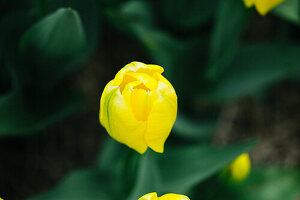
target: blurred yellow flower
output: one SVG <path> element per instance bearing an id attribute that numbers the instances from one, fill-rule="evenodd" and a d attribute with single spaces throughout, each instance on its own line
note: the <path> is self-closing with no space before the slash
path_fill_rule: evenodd
<path id="1" fill-rule="evenodd" d="M 229 164 L 227 169 L 231 180 L 236 181 L 241 181 L 247 178 L 251 170 L 251 163 L 250 158 L 248 153 L 244 153 L 239 156 L 232 162 Z"/>
<path id="2" fill-rule="evenodd" d="M 245 5 L 248 7 L 252 7 L 254 4 L 257 10 L 261 15 L 265 15 L 272 9 L 278 5 L 284 2 L 286 0 L 244 0 Z"/>
<path id="3" fill-rule="evenodd" d="M 140 153 L 144 153 L 148 147 L 157 152 L 163 153 L 164 149 L 164 143 L 169 135 L 177 115 L 177 97 L 174 89 L 167 79 L 160 74 L 165 70 L 157 65 L 149 65 L 139 62 L 133 62 L 128 64 L 117 73 L 114 79 L 107 84 L 102 94 L 100 102 L 100 115 L 99 113 L 100 122 L 105 128 L 111 137 L 120 142 L 134 149 Z"/>
<path id="4" fill-rule="evenodd" d="M 183 195 L 168 193 L 170 194 L 166 194 L 160 197 L 157 197 L 157 193 L 155 192 L 142 196 L 144 197 L 142 197 L 137 200 L 190 200 L 189 198 Z"/>

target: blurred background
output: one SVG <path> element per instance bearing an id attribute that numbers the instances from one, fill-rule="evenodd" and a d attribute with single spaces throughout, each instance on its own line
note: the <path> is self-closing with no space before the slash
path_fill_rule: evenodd
<path id="1" fill-rule="evenodd" d="M 0 0 L 0 197 L 10 200 L 33 199 L 79 200 L 86 199 L 117 200 L 121 199 L 134 200 L 146 193 L 155 191 L 187 194 L 193 200 L 219 199 L 260 200 L 296 200 L 300 199 L 300 94 L 300 14 L 300 0 L 286 0 L 265 16 L 260 16 L 254 8 L 246 8 L 242 0 L 189 0 L 46 0 L 28 0 L 16 1 Z M 149 151 L 141 156 L 124 146 L 111 140 L 98 120 L 100 96 L 105 86 L 121 68 L 132 61 L 157 64 L 163 66 L 165 70 L 163 74 L 173 85 L 177 93 L 179 108 L 177 120 L 171 134 L 166 143 L 167 152 L 160 156 Z M 242 182 L 234 183 L 221 179 L 220 174 L 224 167 L 240 154 L 249 151 L 253 167 L 248 178 Z"/>

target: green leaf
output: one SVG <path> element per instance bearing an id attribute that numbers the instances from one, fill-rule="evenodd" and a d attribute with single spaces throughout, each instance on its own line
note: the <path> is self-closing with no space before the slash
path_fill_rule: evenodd
<path id="1" fill-rule="evenodd" d="M 139 168 L 137 172 L 137 177 L 135 185 L 127 200 L 137 199 L 146 194 L 153 192 L 158 191 L 160 182 L 160 178 L 159 169 L 157 164 L 157 160 L 156 153 L 148 149 L 146 153 L 142 155 Z"/>
<path id="2" fill-rule="evenodd" d="M 279 5 L 274 8 L 272 12 L 273 12 L 277 15 L 291 22 L 298 24 L 300 23 L 299 8 L 300 10 L 299 3 L 300 3 L 299 0 L 288 0 Z"/>
<path id="3" fill-rule="evenodd" d="M 126 18 L 127 21 L 137 23 L 142 24 L 145 26 L 150 26 L 154 25 L 154 13 L 153 13 L 149 2 L 140 0 L 133 0 L 128 2 L 121 7 L 120 14 L 121 16 Z"/>
<path id="4" fill-rule="evenodd" d="M 161 10 L 161 14 L 163 18 L 162 20 L 166 19 L 165 20 L 167 24 L 172 26 L 178 29 L 184 30 L 196 28 L 204 24 L 213 16 L 213 12 L 216 10 L 217 2 L 216 0 L 212 0 L 208 1 L 204 0 L 191 0 L 187 2 L 184 0 L 175 0 L 177 1 L 169 0 L 159 0 Z"/>
<path id="5" fill-rule="evenodd" d="M 107 10 L 106 13 L 109 20 L 116 26 L 123 31 L 129 34 L 139 41 L 154 60 L 159 64 L 167 68 L 171 68 L 173 63 L 173 59 L 174 55 L 179 55 L 182 49 L 182 45 L 180 41 L 177 40 L 170 35 L 165 32 L 158 30 L 153 23 L 153 14 L 151 10 L 150 4 L 143 1 L 137 1 L 133 0 L 135 1 L 130 1 L 122 5 L 119 9 L 113 10 Z M 169 73 L 170 69 L 166 72 Z M 173 76 L 170 73 L 169 76 Z"/>
<path id="6" fill-rule="evenodd" d="M 281 45 L 275 44 L 258 44 L 254 45 L 249 45 L 244 47 L 237 55 L 229 67 L 220 77 L 215 88 L 211 88 L 208 94 L 200 94 L 201 98 L 208 98 L 214 101 L 226 101 L 235 99 L 247 95 L 252 95 L 262 91 L 268 87 L 278 82 L 278 81 L 286 79 L 300 73 L 300 67 L 299 69 L 300 62 L 298 53 L 300 50 L 300 46 L 292 44 Z"/>
<path id="7" fill-rule="evenodd" d="M 53 12 L 62 7 L 69 8 L 71 8 L 77 11 L 81 19 L 84 30 L 86 41 L 86 47 L 82 53 L 82 57 L 87 57 L 91 55 L 95 50 L 98 46 L 99 42 L 99 37 L 101 33 L 101 12 L 98 11 L 102 9 L 99 4 L 103 3 L 101 2 L 103 1 L 100 2 L 96 0 L 83 0 L 85 1 L 79 0 L 51 0 L 51 1 L 48 6 L 49 6 L 49 11 Z"/>
<path id="8" fill-rule="evenodd" d="M 176 121 L 174 125 L 173 130 L 175 133 L 175 135 L 183 138 L 195 141 L 203 140 L 207 140 L 212 134 L 216 126 L 216 120 L 206 120 L 204 121 L 191 119 L 181 114 L 178 114 L 177 117 Z"/>
<path id="9" fill-rule="evenodd" d="M 98 159 L 97 164 L 100 170 L 105 172 L 110 173 L 115 170 L 115 166 L 118 166 L 120 162 L 125 155 L 128 149 L 126 146 L 119 143 L 110 137 L 108 136 L 105 141 L 101 149 L 101 152 Z"/>
<path id="10" fill-rule="evenodd" d="M 78 53 L 81 53 L 86 42 L 84 30 L 78 13 L 70 8 L 61 8 L 54 13 L 44 18 L 32 27 L 25 33 L 21 39 L 20 49 L 24 52 L 30 50 L 31 47 L 38 52 L 42 58 L 37 59 L 45 59 L 50 58 L 59 59 L 78 56 Z"/>
<path id="11" fill-rule="evenodd" d="M 58 186 L 52 190 L 28 199 L 31 200 L 84 200 L 82 199 L 89 200 L 112 200 L 111 195 L 112 197 L 112 192 L 109 187 L 113 184 L 107 176 L 98 172 L 94 170 L 82 170 L 78 171 L 72 173 Z"/>
<path id="12" fill-rule="evenodd" d="M 173 85 L 176 90 L 178 96 L 183 97 L 181 103 L 184 104 L 186 103 L 189 104 L 189 100 L 194 96 L 195 88 L 191 85 L 201 85 L 201 65 L 205 60 L 205 56 L 198 52 L 205 52 L 205 44 L 207 40 L 205 36 L 201 37 L 193 38 L 185 40 L 180 40 L 165 32 L 154 28 L 149 28 L 139 24 L 135 24 L 133 27 L 134 32 L 137 38 L 141 43 L 144 47 L 153 61 L 157 64 L 162 66 L 165 70 L 164 74 Z"/>
<path id="13" fill-rule="evenodd" d="M 237 51 L 240 37 L 243 32 L 249 17 L 249 11 L 245 7 L 242 1 L 232 0 L 225 1 L 220 1 L 216 14 L 215 18 L 215 22 L 212 34 L 211 43 L 210 63 L 208 68 L 207 75 L 209 78 L 214 80 L 230 63 L 234 57 Z"/>
<path id="14" fill-rule="evenodd" d="M 82 59 L 82 55 L 84 55 L 86 44 L 86 39 L 83 26 L 80 18 L 76 11 L 75 11 L 70 8 L 61 8 L 52 14 L 45 17 L 32 27 L 22 36 L 20 44 L 20 49 L 23 54 L 26 65 L 25 70 L 33 75 L 40 85 L 51 85 L 75 68 Z"/>
<path id="15" fill-rule="evenodd" d="M 300 176 L 300 172 L 298 168 L 286 168 L 273 166 L 271 167 L 254 167 L 251 171 L 250 176 L 242 182 L 227 182 L 219 177 L 214 177 L 200 184 L 194 191 L 194 193 L 191 198 L 195 197 L 196 199 L 200 194 L 202 199 L 209 200 L 222 200 L 226 199 L 237 200 L 255 200 L 259 199 L 266 200 L 297 200 L 300 196 L 300 184 L 299 180 Z"/>
<path id="16" fill-rule="evenodd" d="M 114 183 L 113 187 L 111 188 L 113 192 L 117 199 L 122 198 L 127 198 L 128 194 L 132 189 L 134 182 L 136 178 L 136 174 L 138 163 L 140 156 L 141 155 L 124 145 L 119 143 L 113 139 L 109 137 L 106 141 L 103 147 L 100 154 L 98 159 L 97 168 L 102 172 L 110 175 L 111 179 Z"/>
<path id="17" fill-rule="evenodd" d="M 251 175 L 241 186 L 234 188 L 240 194 L 238 198 L 240 200 L 255 200 L 259 199 L 268 200 L 297 200 L 300 196 L 300 174 L 299 169 L 294 169 L 275 167 L 268 167 L 264 168 L 254 168 L 251 173 Z"/>
<path id="18" fill-rule="evenodd" d="M 159 164 L 159 168 L 161 172 L 161 184 L 158 188 L 163 192 L 185 193 L 197 184 L 221 170 L 229 163 L 242 153 L 249 151 L 254 144 L 254 142 L 249 142 L 241 144 L 234 145 L 222 148 L 215 148 L 210 146 L 204 145 L 198 145 L 182 147 L 175 147 L 167 149 L 160 160 Z"/>
<path id="19" fill-rule="evenodd" d="M 30 94 L 25 94 L 20 90 L 14 87 L 10 92 L 5 95 L 0 97 L 0 136 L 9 135 L 9 136 L 35 132 L 42 129 L 47 126 L 64 118 L 72 113 L 76 112 L 83 104 L 83 99 L 81 95 L 77 92 L 71 89 L 59 86 L 52 91 L 44 91 L 44 93 L 35 93 L 33 88 Z"/>
<path id="20" fill-rule="evenodd" d="M 175 58 L 180 55 L 183 51 L 184 48 L 183 43 L 177 40 L 170 35 L 164 32 L 162 32 L 158 30 L 152 29 L 143 26 L 135 25 L 134 28 L 136 35 L 149 54 L 156 63 L 162 66 L 166 69 L 167 76 L 171 78 L 172 79 L 176 75 L 174 71 L 174 66 L 176 61 Z"/>

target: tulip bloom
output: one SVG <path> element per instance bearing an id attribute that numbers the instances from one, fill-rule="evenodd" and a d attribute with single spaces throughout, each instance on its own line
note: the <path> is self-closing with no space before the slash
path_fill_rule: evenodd
<path id="1" fill-rule="evenodd" d="M 255 5 L 257 10 L 261 15 L 265 15 L 272 9 L 278 5 L 284 2 L 286 0 L 244 0 L 245 5 L 248 7 L 253 7 L 251 6 Z"/>
<path id="2" fill-rule="evenodd" d="M 166 194 L 160 197 L 157 197 L 157 193 L 155 192 L 154 192 L 143 196 L 144 197 L 142 197 L 137 200 L 190 200 L 189 198 L 183 195 L 175 194 L 169 193 L 171 194 Z"/>
<path id="3" fill-rule="evenodd" d="M 164 149 L 164 144 L 171 130 L 176 119 L 177 111 L 177 97 L 174 89 L 167 79 L 160 74 L 165 70 L 157 65 L 149 65 L 139 62 L 132 62 L 120 70 L 116 75 L 114 79 L 107 84 L 102 94 L 100 102 L 100 115 L 99 113 L 100 122 L 105 128 L 111 137 L 120 142 L 134 149 L 140 153 L 144 153 L 148 147 L 157 152 L 162 153 Z"/>
<path id="4" fill-rule="evenodd" d="M 248 153 L 244 153 L 239 156 L 232 162 L 229 164 L 227 169 L 226 170 L 231 180 L 238 182 L 243 180 L 246 179 L 250 172 L 251 168 L 251 163 L 250 158 Z"/>

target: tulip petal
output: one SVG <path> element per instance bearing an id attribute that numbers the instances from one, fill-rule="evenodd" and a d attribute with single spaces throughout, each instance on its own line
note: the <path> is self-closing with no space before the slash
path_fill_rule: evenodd
<path id="1" fill-rule="evenodd" d="M 107 129 L 108 125 L 107 115 L 108 113 L 107 106 L 106 106 L 110 100 L 112 95 L 115 93 L 118 88 L 117 86 L 114 86 L 114 82 L 113 80 L 109 82 L 104 89 L 104 90 L 101 96 L 100 102 L 100 106 L 99 119 L 101 124 Z M 110 132 L 109 130 L 106 131 Z"/>
<path id="2" fill-rule="evenodd" d="M 244 0 L 245 5 L 248 7 L 250 7 L 254 5 L 255 1 L 256 0 Z"/>
<path id="3" fill-rule="evenodd" d="M 108 111 L 106 116 L 107 120 L 107 126 L 104 122 L 103 124 L 109 134 L 116 140 L 121 143 L 125 144 L 130 147 L 142 154 L 146 151 L 147 145 L 144 138 L 144 134 L 146 127 L 146 123 L 142 121 L 138 121 L 133 114 L 131 108 L 125 100 L 128 95 L 129 91 L 125 94 L 126 97 L 122 96 L 119 89 L 113 91 L 113 93 L 109 98 L 107 105 L 107 109 L 106 107 L 102 112 Z"/>
<path id="4" fill-rule="evenodd" d="M 238 181 L 244 180 L 249 174 L 251 170 L 251 163 L 250 159 L 249 154 L 245 153 L 243 153 L 229 165 L 229 167 L 231 171 L 231 176 L 233 180 Z"/>
<path id="5" fill-rule="evenodd" d="M 164 144 L 166 140 L 170 133 L 177 116 L 177 98 L 174 90 L 170 83 L 166 79 L 161 76 L 161 81 L 159 81 L 159 88 L 158 92 L 159 96 L 157 100 L 154 104 L 148 118 L 147 129 L 145 134 L 145 138 L 148 146 L 154 151 L 162 153 L 164 150 Z"/>
<path id="6" fill-rule="evenodd" d="M 190 200 L 187 196 L 176 194 L 175 194 L 169 193 L 171 194 L 166 194 L 158 198 L 160 200 Z"/>
<path id="7" fill-rule="evenodd" d="M 157 91 L 158 91 L 165 96 L 167 96 L 172 102 L 176 103 L 176 108 L 177 106 L 177 96 L 175 92 L 175 90 L 169 81 L 161 75 L 158 76 L 159 80 L 159 83 Z"/>
<path id="8" fill-rule="evenodd" d="M 143 89 L 148 90 L 156 90 L 158 86 L 157 80 L 153 77 L 149 75 L 144 73 L 139 73 L 129 72 L 124 75 L 122 83 L 120 85 L 121 94 L 124 89 L 126 85 L 132 82 L 138 81 L 145 86 Z"/>
<path id="9" fill-rule="evenodd" d="M 155 192 L 147 194 L 137 200 L 157 200 L 157 194 L 158 193 Z"/>
<path id="10" fill-rule="evenodd" d="M 122 82 L 125 74 L 131 72 L 145 73 L 151 76 L 155 72 L 160 74 L 164 71 L 163 68 L 157 65 L 147 65 L 143 63 L 134 61 L 128 64 L 119 71 L 116 75 L 114 79 L 116 85 L 121 85 Z"/>
<path id="11" fill-rule="evenodd" d="M 147 91 L 143 89 L 135 89 L 132 91 L 131 98 L 131 104 L 132 110 L 135 116 L 138 121 L 145 121 L 147 120 L 151 109 L 153 104 L 156 100 L 158 97 L 157 93 L 155 92 Z"/>
<path id="12" fill-rule="evenodd" d="M 149 65 L 139 62 L 132 62 L 120 70 L 116 75 L 114 79 L 107 84 L 102 94 L 100 104 L 100 115 L 99 113 L 100 122 L 105 128 L 111 137 L 121 143 L 123 143 L 141 153 L 144 153 L 148 147 L 152 148 L 155 152 L 163 152 L 165 142 L 169 134 L 176 119 L 177 111 L 177 97 L 174 89 L 170 83 L 161 75 L 163 68 L 157 65 Z"/>
<path id="13" fill-rule="evenodd" d="M 256 8 L 258 12 L 262 15 L 266 15 L 267 13 L 268 12 L 275 7 L 285 1 L 286 0 L 256 0 Z"/>

